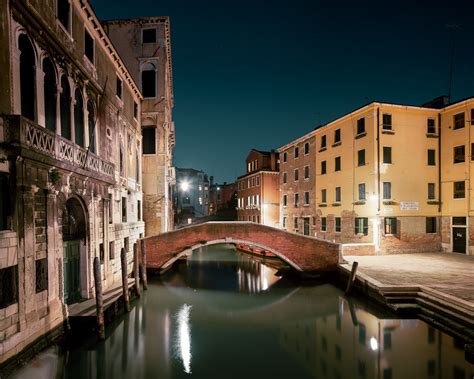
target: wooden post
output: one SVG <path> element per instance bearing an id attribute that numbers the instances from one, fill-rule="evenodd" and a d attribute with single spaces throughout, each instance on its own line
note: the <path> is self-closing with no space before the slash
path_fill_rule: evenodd
<path id="1" fill-rule="evenodd" d="M 128 281 L 127 268 L 127 264 L 126 253 L 124 248 L 122 248 L 121 251 L 121 259 L 122 281 L 123 291 L 124 307 L 126 311 L 126 312 L 130 312 L 130 302 L 129 298 Z"/>
<path id="2" fill-rule="evenodd" d="M 134 271 L 135 287 L 136 289 L 137 297 L 140 297 L 141 293 L 140 288 L 139 267 L 138 251 L 136 242 L 133 246 L 134 262 L 134 267 L 133 265 Z"/>
<path id="3" fill-rule="evenodd" d="M 101 270 L 99 257 L 95 257 L 93 262 L 94 272 L 95 290 L 96 300 L 96 304 L 97 316 L 96 314 L 98 329 L 98 336 L 100 340 L 105 340 L 104 312 L 103 293 L 102 289 Z"/>
<path id="4" fill-rule="evenodd" d="M 141 252 L 140 269 L 142 277 L 143 285 L 144 290 L 147 290 L 148 287 L 147 282 L 146 263 L 146 253 L 145 242 L 142 238 L 141 243 Z"/>
<path id="5" fill-rule="evenodd" d="M 346 294 L 349 293 L 350 290 L 354 281 L 355 281 L 356 273 L 358 266 L 358 262 L 356 261 L 354 262 L 353 262 L 351 271 L 349 279 L 345 292 Z"/>

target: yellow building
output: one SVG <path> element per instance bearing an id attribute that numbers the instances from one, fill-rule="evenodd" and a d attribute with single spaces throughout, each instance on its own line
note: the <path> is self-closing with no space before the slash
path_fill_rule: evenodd
<path id="1" fill-rule="evenodd" d="M 466 155 L 472 147 L 470 125 L 474 124 L 473 119 L 474 97 L 450 105 L 434 108 L 434 103 L 419 107 L 375 102 L 362 107 L 319 128 L 306 135 L 305 139 L 314 137 L 316 146 L 315 163 L 310 174 L 315 182 L 314 233 L 316 237 L 343 243 L 344 253 L 405 252 L 438 251 L 442 249 L 447 252 L 474 253 L 474 228 L 469 228 L 469 218 L 474 215 L 471 205 L 473 194 L 470 190 L 471 160 Z M 280 198 L 281 205 L 287 189 L 282 184 Z M 286 148 L 291 148 L 291 143 L 278 150 L 282 154 Z"/>

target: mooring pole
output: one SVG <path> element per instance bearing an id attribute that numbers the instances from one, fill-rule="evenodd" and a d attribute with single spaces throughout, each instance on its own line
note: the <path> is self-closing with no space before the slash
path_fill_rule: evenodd
<path id="1" fill-rule="evenodd" d="M 95 257 L 93 265 L 94 269 L 95 292 L 96 298 L 96 312 L 97 312 L 96 316 L 98 328 L 98 336 L 101 341 L 105 339 L 104 313 L 104 308 L 102 286 L 101 273 L 100 262 L 99 257 Z"/>
<path id="2" fill-rule="evenodd" d="M 146 254 L 145 241 L 143 240 L 141 240 L 141 253 L 140 268 L 143 284 L 144 291 L 145 289 L 146 291 L 148 287 L 147 282 L 146 263 Z"/>
<path id="3" fill-rule="evenodd" d="M 358 266 L 358 262 L 356 261 L 354 262 L 353 262 L 351 271 L 348 283 L 347 282 L 346 292 L 345 290 L 346 295 L 350 290 L 354 281 L 355 281 L 356 273 Z"/>
<path id="4" fill-rule="evenodd" d="M 124 248 L 122 248 L 121 251 L 121 260 L 122 280 L 124 304 L 124 307 L 126 311 L 126 312 L 130 312 L 130 304 L 128 286 L 127 264 L 126 253 Z"/>
<path id="5" fill-rule="evenodd" d="M 140 297 L 141 293 L 140 288 L 139 267 L 138 250 L 137 245 L 135 242 L 133 246 L 134 262 L 134 267 L 133 265 L 134 271 L 135 287 L 136 289 L 137 297 Z"/>

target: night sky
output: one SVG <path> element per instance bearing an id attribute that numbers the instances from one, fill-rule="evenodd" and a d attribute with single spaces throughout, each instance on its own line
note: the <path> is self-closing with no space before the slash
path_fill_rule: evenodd
<path id="1" fill-rule="evenodd" d="M 412 3 L 397 1 L 388 2 L 340 1 L 219 1 L 147 0 L 123 1 L 90 0 L 100 19 L 129 18 L 147 16 L 170 16 L 175 100 L 174 115 L 176 133 L 175 166 L 203 169 L 218 182 L 231 181 L 245 172 L 245 159 L 251 148 L 266 150 L 275 149 L 323 124 L 373 100 L 418 105 L 448 92 L 449 72 L 453 33 L 446 25 L 458 24 L 452 96 L 453 101 L 474 95 L 474 1 L 429 1 Z"/>

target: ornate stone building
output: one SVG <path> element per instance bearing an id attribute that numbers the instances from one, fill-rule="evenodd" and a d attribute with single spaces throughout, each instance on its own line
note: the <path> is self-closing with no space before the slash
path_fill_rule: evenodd
<path id="1" fill-rule="evenodd" d="M 138 19 L 108 21 L 103 23 L 104 27 L 124 61 L 135 82 L 139 84 L 143 97 L 141 105 L 142 109 L 141 115 L 143 142 L 143 181 L 144 203 L 144 219 L 146 223 L 146 235 L 153 235 L 173 230 L 173 193 L 175 186 L 175 171 L 172 163 L 175 140 L 174 123 L 172 119 L 173 97 L 170 33 L 169 17 L 148 17 Z"/>
<path id="2" fill-rule="evenodd" d="M 94 296 L 92 265 L 94 257 L 100 257 L 104 291 L 117 285 L 121 279 L 120 250 L 125 247 L 131 271 L 132 247 L 144 230 L 142 218 L 141 149 L 140 91 L 86 0 L 60 0 L 54 1 L 32 0 L 0 0 L 0 192 L 1 196 L 0 209 L 0 364 L 42 336 L 60 327 L 67 316 L 69 305 Z"/>

